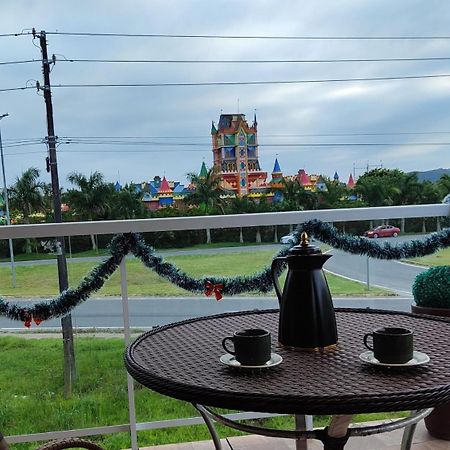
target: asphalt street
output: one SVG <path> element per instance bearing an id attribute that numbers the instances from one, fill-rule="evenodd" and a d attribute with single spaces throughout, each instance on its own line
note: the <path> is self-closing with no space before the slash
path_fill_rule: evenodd
<path id="1" fill-rule="evenodd" d="M 330 252 L 333 256 L 325 263 L 325 269 L 336 274 L 366 283 L 369 278 L 369 286 L 377 286 L 389 289 L 403 296 L 412 296 L 411 288 L 415 278 L 419 273 L 423 272 L 426 268 L 404 262 L 383 260 L 371 258 L 364 256 L 350 254 L 333 248 Z M 388 242 L 392 245 L 409 240 L 416 239 L 423 239 L 423 236 L 410 236 L 404 237 L 379 239 L 375 242 L 381 243 Z"/>
<path id="2" fill-rule="evenodd" d="M 412 300 L 411 287 L 416 275 L 426 269 L 395 261 L 384 261 L 357 255 L 353 255 L 332 249 L 333 257 L 328 260 L 325 266 L 325 270 L 366 283 L 367 279 L 367 260 L 369 268 L 369 281 L 371 286 L 381 286 L 395 291 L 399 297 L 375 298 L 334 298 L 335 305 L 339 307 L 366 307 L 409 311 Z M 130 323 L 132 327 L 147 328 L 193 317 L 240 310 L 276 308 L 278 303 L 275 297 L 240 297 L 226 298 L 218 302 L 210 298 L 200 297 L 175 298 L 133 298 L 129 300 Z M 123 328 L 122 302 L 120 298 L 91 298 L 73 310 L 72 315 L 74 326 L 82 328 Z M 231 247 L 216 249 L 182 250 L 161 252 L 165 256 L 183 254 L 230 253 L 246 251 L 257 251 L 267 249 L 275 251 L 280 248 L 279 244 L 261 246 Z M 23 324 L 0 316 L 0 329 L 11 328 L 23 329 Z M 60 319 L 45 321 L 40 328 L 60 328 Z M 22 263 L 23 264 L 55 264 L 55 260 L 47 260 Z M 388 239 L 390 243 L 400 242 L 407 239 L 420 238 L 410 236 L 406 238 Z M 100 258 L 80 258 L 76 261 L 83 260 L 96 261 Z M 384 242 L 380 238 L 378 242 Z"/>
<path id="3" fill-rule="evenodd" d="M 190 318 L 221 313 L 223 312 L 258 309 L 270 309 L 278 307 L 278 301 L 273 297 L 243 297 L 225 298 L 218 302 L 210 297 L 187 297 L 185 298 L 134 298 L 129 300 L 130 326 L 144 329 Z M 72 311 L 73 325 L 78 328 L 123 328 L 122 302 L 120 298 L 94 298 L 86 301 Z M 388 298 L 344 298 L 333 299 L 336 307 L 356 307 L 410 311 L 411 298 L 390 297 Z M 23 323 L 0 317 L 0 329 L 8 329 L 13 328 L 25 332 Z M 60 319 L 52 319 L 41 324 L 38 329 L 60 328 Z M 33 324 L 32 332 L 37 327 Z"/>

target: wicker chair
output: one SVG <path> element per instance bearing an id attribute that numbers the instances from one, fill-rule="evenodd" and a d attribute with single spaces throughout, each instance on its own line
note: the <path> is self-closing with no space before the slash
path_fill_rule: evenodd
<path id="1" fill-rule="evenodd" d="M 64 439 L 47 443 L 39 447 L 37 450 L 59 450 L 73 448 L 93 450 L 104 450 L 102 447 L 90 441 L 82 439 L 76 438 L 67 438 L 69 439 Z M 9 450 L 9 446 L 1 433 L 0 434 L 0 450 Z"/>
<path id="2" fill-rule="evenodd" d="M 84 439 L 74 438 L 68 438 L 47 443 L 39 447 L 37 450 L 59 450 L 73 448 L 77 449 L 78 448 L 92 450 L 104 450 L 102 447 L 93 442 Z"/>

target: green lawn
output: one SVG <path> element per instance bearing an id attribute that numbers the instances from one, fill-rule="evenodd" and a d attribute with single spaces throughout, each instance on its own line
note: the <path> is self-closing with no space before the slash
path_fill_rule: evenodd
<path id="1" fill-rule="evenodd" d="M 5 435 L 23 434 L 128 423 L 126 380 L 126 373 L 123 362 L 124 342 L 119 338 L 107 339 L 76 337 L 75 345 L 78 376 L 73 395 L 70 399 L 63 399 L 62 339 L 27 339 L 15 337 L 0 337 L 0 344 L 2 360 L 0 374 L 0 431 Z M 137 385 L 135 393 L 137 420 L 141 422 L 198 416 L 197 412 L 190 404 L 163 396 Z M 142 446 L 210 439 L 206 426 L 190 426 L 138 432 L 138 442 Z M 120 433 L 93 438 L 107 449 L 123 449 L 131 446 L 127 433 Z M 270 426 L 293 426 L 292 417 L 269 419 Z M 356 416 L 357 421 L 376 420 L 394 415 L 379 414 Z M 221 437 L 237 435 L 241 433 L 218 425 Z M 14 444 L 14 450 L 35 450 L 36 444 Z M 316 418 L 315 425 L 324 424 L 328 418 Z"/>
<path id="2" fill-rule="evenodd" d="M 208 249 L 215 248 L 238 247 L 271 245 L 273 243 L 267 242 L 258 243 L 254 242 L 247 242 L 243 243 L 235 242 L 216 242 L 218 243 L 204 244 L 197 244 L 189 247 L 165 249 L 161 251 L 175 251 L 179 250 L 186 251 L 194 249 Z M 56 256 L 50 253 L 38 253 L 34 252 L 29 254 L 23 253 L 15 254 L 14 257 L 15 261 L 26 261 L 39 260 L 56 259 Z M 72 258 L 89 257 L 101 256 L 108 255 L 109 253 L 108 249 L 101 248 L 96 251 L 92 250 L 88 250 L 80 252 L 75 252 L 71 254 Z M 0 262 L 9 262 L 11 258 L 0 258 Z M 69 261 L 70 257 L 68 249 L 66 249 L 66 256 Z"/>
<path id="3" fill-rule="evenodd" d="M 408 259 L 404 261 L 414 264 L 426 266 L 431 266 L 450 265 L 450 248 L 442 249 L 435 253 L 421 258 Z"/>
<path id="4" fill-rule="evenodd" d="M 239 274 L 253 274 L 269 264 L 274 253 L 274 250 L 262 250 L 255 252 L 244 252 L 229 254 L 215 254 L 174 256 L 167 259 L 173 262 L 190 274 L 197 277 L 212 275 L 218 275 L 231 276 Z M 15 289 L 11 287 L 9 267 L 0 267 L 0 273 L 1 295 L 20 297 L 47 297 L 57 295 L 58 291 L 57 270 L 56 265 L 17 266 L 17 285 Z M 127 260 L 128 292 L 130 296 L 185 296 L 190 294 L 167 281 L 145 267 L 139 260 Z M 332 295 L 339 296 L 376 296 L 393 295 L 388 291 L 372 287 L 369 292 L 363 283 L 354 282 L 329 274 L 327 277 Z M 69 281 L 71 286 L 77 286 L 81 278 L 89 272 L 96 264 L 91 262 L 72 262 L 68 261 Z M 101 296 L 120 295 L 120 275 L 118 270 L 97 294 Z"/>

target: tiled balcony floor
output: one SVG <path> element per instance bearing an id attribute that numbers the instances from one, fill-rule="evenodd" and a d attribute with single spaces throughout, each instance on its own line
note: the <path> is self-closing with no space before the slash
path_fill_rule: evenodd
<path id="1" fill-rule="evenodd" d="M 345 450 L 399 450 L 402 436 L 403 430 L 396 430 L 396 431 L 365 437 L 356 437 L 350 438 L 346 446 Z M 279 439 L 253 435 L 237 437 L 228 438 L 233 450 L 295 450 L 295 441 L 288 439 Z M 450 450 L 450 441 L 437 440 L 429 435 L 422 420 L 419 424 L 416 430 L 412 450 Z M 140 450 L 215 450 L 212 441 L 201 441 L 197 442 L 163 445 L 144 448 Z M 316 440 L 310 440 L 308 443 L 308 450 L 323 450 L 322 444 Z M 222 445 L 224 450 L 231 450 L 225 439 L 223 438 Z"/>

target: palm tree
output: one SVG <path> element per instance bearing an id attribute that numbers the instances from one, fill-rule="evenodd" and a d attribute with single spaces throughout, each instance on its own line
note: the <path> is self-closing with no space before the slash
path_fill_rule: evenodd
<path id="1" fill-rule="evenodd" d="M 67 202 L 72 212 L 83 220 L 93 220 L 106 218 L 111 209 L 111 201 L 114 191 L 113 185 L 109 184 L 104 181 L 104 176 L 100 172 L 96 171 L 87 178 L 82 173 L 73 172 L 67 176 L 67 180 L 79 189 L 69 189 L 65 195 Z M 94 235 L 91 235 L 92 249 L 97 251 L 97 244 Z"/>
<path id="2" fill-rule="evenodd" d="M 222 197 L 228 193 L 221 186 L 221 176 L 212 168 L 207 170 L 205 176 L 201 176 L 194 173 L 189 173 L 188 176 L 192 185 L 195 187 L 195 191 L 188 194 L 183 201 L 190 205 L 197 205 L 207 214 L 215 209 L 219 209 L 223 214 L 225 202 Z"/>
<path id="3" fill-rule="evenodd" d="M 290 210 L 316 209 L 318 202 L 317 194 L 306 189 L 296 180 L 283 179 L 282 183 L 283 201 L 283 206 L 285 210 Z"/>
<path id="4" fill-rule="evenodd" d="M 440 178 L 437 183 L 437 184 L 443 199 L 446 195 L 450 194 L 450 175 L 448 174 L 443 174 Z"/>
<path id="5" fill-rule="evenodd" d="M 37 179 L 39 179 L 40 171 L 36 168 L 33 167 L 23 172 L 21 176 L 16 178 L 15 184 L 11 187 L 9 192 L 11 205 L 12 208 L 20 211 L 23 217 L 23 223 L 30 224 L 30 216 L 34 213 L 44 211 L 44 199 L 43 192 L 44 184 Z M 31 243 L 30 239 L 26 239 L 26 253 L 31 253 Z"/>
<path id="6" fill-rule="evenodd" d="M 405 173 L 401 175 L 398 179 L 396 187 L 394 198 L 394 203 L 399 205 L 418 204 L 423 186 L 419 181 L 416 171 L 411 173 Z"/>
<path id="7" fill-rule="evenodd" d="M 192 185 L 195 187 L 195 191 L 188 194 L 184 199 L 185 203 L 189 205 L 196 205 L 206 214 L 218 208 L 223 215 L 224 213 L 225 200 L 222 197 L 228 193 L 221 186 L 221 179 L 219 174 L 213 168 L 209 168 L 204 175 L 198 175 L 194 173 L 189 173 L 188 176 Z M 211 242 L 210 230 L 206 229 L 207 244 Z"/>
<path id="8" fill-rule="evenodd" d="M 345 184 L 332 180 L 326 177 L 322 177 L 327 189 L 320 192 L 321 202 L 321 207 L 325 209 L 339 208 L 347 206 L 346 201 L 349 194 L 349 190 Z"/>
<path id="9" fill-rule="evenodd" d="M 118 219 L 132 219 L 145 217 L 147 211 L 141 200 L 141 194 L 136 191 L 135 185 L 132 183 L 126 186 L 118 192 L 114 191 L 113 198 L 114 203 L 113 218 Z"/>

